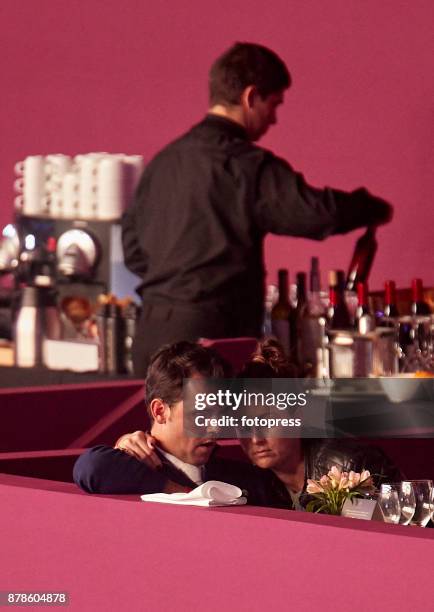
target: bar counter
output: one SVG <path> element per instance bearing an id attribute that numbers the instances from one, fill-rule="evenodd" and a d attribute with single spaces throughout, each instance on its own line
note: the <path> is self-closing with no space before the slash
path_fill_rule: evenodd
<path id="1" fill-rule="evenodd" d="M 141 502 L 137 496 L 90 496 L 79 491 L 74 485 L 0 474 L 1 519 L 0 524 L 2 590 L 69 592 L 70 610 L 172 610 L 178 612 L 197 610 L 235 610 L 244 611 L 283 610 L 344 612 L 369 609 L 396 612 L 408 601 L 413 609 L 431 610 L 434 597 L 434 530 L 388 525 L 344 518 L 254 507 L 214 508 L 179 507 Z"/>

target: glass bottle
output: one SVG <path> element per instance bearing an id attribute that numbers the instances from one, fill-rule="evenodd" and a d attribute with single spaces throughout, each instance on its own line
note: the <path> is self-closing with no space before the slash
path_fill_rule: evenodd
<path id="1" fill-rule="evenodd" d="M 278 285 L 279 295 L 278 300 L 271 310 L 271 321 L 272 333 L 282 345 L 287 355 L 290 356 L 290 321 L 292 314 L 292 308 L 289 302 L 289 280 L 288 271 L 284 269 L 278 269 Z"/>
<path id="2" fill-rule="evenodd" d="M 396 286 L 394 281 L 390 280 L 385 282 L 384 301 L 384 317 L 398 317 L 399 313 L 396 302 Z"/>
<path id="3" fill-rule="evenodd" d="M 328 329 L 351 329 L 352 327 L 350 315 L 346 304 L 344 292 L 345 280 L 344 272 L 341 270 L 333 270 L 329 272 L 329 305 L 327 311 Z"/>
<path id="4" fill-rule="evenodd" d="M 423 284 L 422 279 L 418 278 L 414 278 L 412 281 L 412 292 L 411 315 L 431 315 L 431 310 L 428 304 L 424 301 L 423 294 Z"/>
<path id="5" fill-rule="evenodd" d="M 317 372 L 318 362 L 318 356 L 324 349 L 324 344 L 326 339 L 325 332 L 325 313 L 323 305 L 321 301 L 321 287 L 319 265 L 317 257 L 312 257 L 311 262 L 309 299 L 300 313 L 297 326 L 297 350 L 298 362 L 301 369 L 301 373 L 306 376 L 315 376 Z"/>
<path id="6" fill-rule="evenodd" d="M 357 241 L 348 271 L 346 282 L 346 289 L 349 291 L 356 291 L 357 283 L 367 281 L 378 246 L 376 239 L 376 226 L 369 226 L 366 231 Z"/>
<path id="7" fill-rule="evenodd" d="M 370 311 L 368 303 L 368 287 L 366 282 L 361 282 L 357 284 L 357 289 L 358 305 L 356 311 L 355 325 L 357 330 L 360 334 L 367 334 L 375 329 L 375 318 L 372 312 Z"/>

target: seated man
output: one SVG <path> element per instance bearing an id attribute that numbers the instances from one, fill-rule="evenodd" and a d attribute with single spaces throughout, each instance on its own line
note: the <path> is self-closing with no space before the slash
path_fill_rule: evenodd
<path id="1" fill-rule="evenodd" d="M 213 437 L 200 439 L 187 437 L 183 430 L 183 404 L 182 397 L 183 379 L 196 376 L 211 377 L 225 377 L 225 365 L 214 351 L 189 342 L 180 342 L 161 348 L 152 358 L 145 381 L 145 394 L 148 412 L 152 422 L 151 431 L 151 455 L 142 462 L 135 457 L 134 446 L 129 452 L 104 446 L 97 446 L 88 450 L 79 457 L 74 467 L 73 475 L 75 483 L 89 493 L 120 494 L 143 494 L 161 492 L 186 492 L 208 480 L 219 480 L 238 486 L 247 492 L 248 503 L 255 505 L 274 505 L 268 493 L 266 473 L 245 463 L 220 459 L 214 454 L 216 443 Z"/>

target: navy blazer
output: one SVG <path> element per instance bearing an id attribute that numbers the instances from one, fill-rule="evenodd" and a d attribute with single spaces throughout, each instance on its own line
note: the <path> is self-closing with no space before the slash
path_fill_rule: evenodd
<path id="1" fill-rule="evenodd" d="M 159 456 L 163 464 L 160 469 L 154 469 L 125 452 L 106 446 L 96 446 L 84 452 L 77 460 L 74 466 L 73 475 L 75 483 L 85 491 L 90 493 L 105 494 L 145 494 L 163 492 L 168 479 L 182 486 L 194 488 L 198 485 L 190 480 L 186 474 L 177 468 L 159 452 Z M 274 493 L 270 484 L 269 475 L 266 470 L 262 470 L 244 462 L 220 458 L 214 452 L 204 469 L 204 481 L 211 480 L 218 480 L 238 486 L 246 492 L 248 503 L 252 505 L 269 506 L 275 505 Z"/>

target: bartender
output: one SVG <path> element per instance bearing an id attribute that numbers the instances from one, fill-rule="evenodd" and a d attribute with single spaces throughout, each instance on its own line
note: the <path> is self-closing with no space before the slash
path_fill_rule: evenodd
<path id="1" fill-rule="evenodd" d="M 210 70 L 209 83 L 210 108 L 204 119 L 158 153 L 145 169 L 133 201 L 123 218 L 123 247 L 126 266 L 142 279 L 138 289 L 143 301 L 143 309 L 137 328 L 133 352 L 135 374 L 144 376 L 151 355 L 163 344 L 183 340 L 196 341 L 199 337 L 220 338 L 247 336 L 260 337 L 263 317 L 264 281 L 263 241 L 267 232 L 320 240 L 334 234 L 342 234 L 363 226 L 385 223 L 391 219 L 393 209 L 385 201 L 370 194 L 363 188 L 348 192 L 329 188 L 319 189 L 310 186 L 287 162 L 255 144 L 277 120 L 277 108 L 283 103 L 285 91 L 291 86 L 291 77 L 285 64 L 273 51 L 260 45 L 248 43 L 236 43 L 214 62 Z"/>

